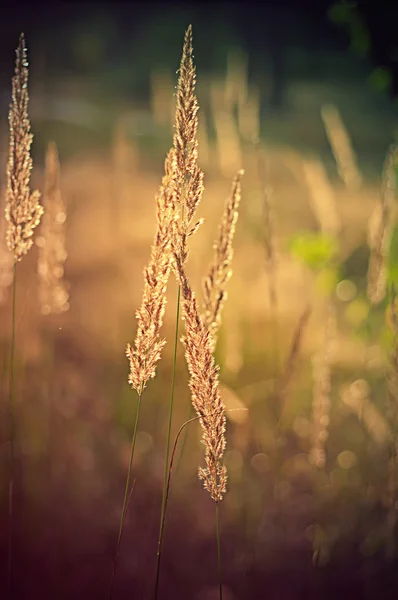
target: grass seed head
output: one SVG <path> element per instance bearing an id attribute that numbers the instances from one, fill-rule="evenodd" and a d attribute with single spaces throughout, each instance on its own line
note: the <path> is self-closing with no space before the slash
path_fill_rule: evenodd
<path id="1" fill-rule="evenodd" d="M 44 208 L 39 204 L 40 195 L 38 191 L 30 191 L 30 179 L 32 164 L 30 153 L 33 136 L 30 130 L 30 122 L 28 116 L 28 66 L 24 35 L 21 34 L 16 54 L 15 72 L 12 82 L 12 100 L 9 111 L 9 128 L 10 132 L 9 151 L 7 170 L 7 181 L 5 215 L 8 225 L 6 239 L 8 247 L 13 254 L 15 261 L 20 261 L 33 245 L 33 233 L 40 221 Z"/>

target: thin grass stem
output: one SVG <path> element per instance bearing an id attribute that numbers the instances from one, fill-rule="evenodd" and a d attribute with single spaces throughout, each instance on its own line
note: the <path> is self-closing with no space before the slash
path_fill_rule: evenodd
<path id="1" fill-rule="evenodd" d="M 116 570 L 118 561 L 120 546 L 127 509 L 129 497 L 129 492 L 131 473 L 134 454 L 139 419 L 141 403 L 141 394 L 139 394 L 133 435 L 132 440 L 130 459 L 127 475 L 123 506 L 121 515 L 119 531 L 113 566 L 112 580 L 110 589 L 109 600 L 112 600 Z"/>
<path id="2" fill-rule="evenodd" d="M 183 440 L 181 445 L 181 449 L 179 454 L 178 461 L 176 467 L 176 472 L 178 472 L 186 446 L 188 438 L 188 430 L 185 430 Z M 188 415 L 187 420 L 191 419 L 194 412 L 194 409 L 192 404 L 190 403 Z"/>
<path id="3" fill-rule="evenodd" d="M 14 446 L 15 436 L 15 325 L 16 303 L 16 282 L 17 264 L 15 260 L 13 270 L 12 303 L 12 329 L 11 338 L 10 361 L 10 464 L 9 487 L 9 525 L 8 548 L 8 564 L 7 579 L 8 597 L 11 598 L 12 592 L 12 555 L 13 533 L 13 499 L 15 450 Z"/>
<path id="4" fill-rule="evenodd" d="M 47 429 L 48 477 L 48 484 L 52 486 L 52 477 L 53 471 L 52 467 L 53 461 L 53 453 L 54 417 L 54 408 L 53 387 L 55 363 L 55 346 L 53 333 L 44 329 L 43 331 L 46 373 L 47 374 L 44 394 L 47 412 Z"/>
<path id="5" fill-rule="evenodd" d="M 191 423 L 200 419 L 199 415 L 189 419 L 181 426 L 176 435 L 173 448 L 171 455 L 166 487 L 165 502 L 161 525 L 160 532 L 160 542 L 158 546 L 157 565 L 155 587 L 154 600 L 157 600 L 158 594 L 159 577 L 160 571 L 161 556 L 164 533 L 164 528 L 168 503 L 171 480 L 178 441 L 186 426 Z M 247 411 L 247 408 L 237 408 L 235 409 L 229 409 L 225 412 L 233 412 L 243 410 Z"/>
<path id="6" fill-rule="evenodd" d="M 168 468 L 170 448 L 171 433 L 172 417 L 174 401 L 175 383 L 176 371 L 179 328 L 180 314 L 180 305 L 181 289 L 179 285 L 177 295 L 176 318 L 173 356 L 172 377 L 170 398 L 169 407 L 168 427 L 167 434 L 166 454 L 164 476 L 164 480 L 162 500 L 161 517 L 160 523 L 162 522 L 165 502 Z"/>
<path id="7" fill-rule="evenodd" d="M 222 590 L 222 577 L 221 554 L 220 534 L 219 519 L 219 503 L 220 502 L 216 501 L 216 528 L 217 550 L 218 571 L 219 583 L 219 596 L 220 600 L 222 600 L 223 595 Z"/>
<path id="8" fill-rule="evenodd" d="M 180 428 L 176 436 L 171 456 L 166 485 L 165 486 L 164 509 L 162 513 L 162 517 L 160 526 L 160 530 L 158 546 L 157 559 L 157 563 L 155 585 L 154 600 L 157 600 L 158 594 L 158 590 L 160 569 L 161 555 L 164 533 L 165 520 L 166 516 L 166 512 L 169 496 L 171 477 L 173 468 L 177 445 L 180 436 L 185 427 L 190 423 L 194 421 L 199 420 L 199 417 L 193 417 L 184 423 Z"/>
<path id="9" fill-rule="evenodd" d="M 177 296 L 176 311 L 175 333 L 174 340 L 173 356 L 172 377 L 169 407 L 167 438 L 163 488 L 159 531 L 157 555 L 159 561 L 159 559 L 161 548 L 164 524 L 164 516 L 166 500 L 166 494 L 167 480 L 169 465 L 170 444 L 171 438 L 171 431 L 174 402 L 175 383 L 177 359 L 177 354 L 180 316 L 181 302 L 181 286 L 178 286 Z M 184 217 L 184 204 L 182 201 L 181 217 L 182 221 Z M 182 197 L 184 200 L 186 191 L 185 186 L 182 187 Z M 157 594 L 157 583 L 156 587 L 155 598 Z"/>
<path id="10" fill-rule="evenodd" d="M 168 484 L 169 462 L 172 418 L 174 400 L 177 353 L 180 315 L 180 309 L 181 287 L 178 287 L 177 297 L 176 316 L 175 331 L 173 357 L 172 378 L 170 399 L 169 408 L 169 413 L 167 439 L 164 478 L 162 497 L 161 513 L 159 531 L 157 554 L 157 568 L 155 592 L 155 599 L 157 596 L 159 571 L 161 548 L 163 537 L 163 532 L 165 520 L 165 510 L 168 494 Z"/>

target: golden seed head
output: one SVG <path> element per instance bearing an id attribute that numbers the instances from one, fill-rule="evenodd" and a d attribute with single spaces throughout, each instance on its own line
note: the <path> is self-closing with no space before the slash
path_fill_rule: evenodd
<path id="1" fill-rule="evenodd" d="M 221 500 L 226 491 L 227 475 L 226 468 L 223 464 L 223 458 L 226 445 L 225 432 L 226 421 L 225 408 L 220 394 L 218 373 L 219 369 L 215 362 L 212 350 L 210 334 L 199 313 L 198 304 L 185 271 L 184 265 L 179 254 L 175 253 L 174 257 L 176 275 L 181 288 L 182 306 L 186 334 L 183 339 L 186 359 L 190 376 L 190 388 L 192 396 L 192 403 L 198 415 L 202 430 L 202 442 L 205 447 L 205 467 L 199 467 L 199 478 L 203 480 L 205 489 L 209 492 L 213 500 L 217 502 Z"/>
<path id="2" fill-rule="evenodd" d="M 6 237 L 7 244 L 14 257 L 14 261 L 20 261 L 33 245 L 32 239 L 34 230 L 39 223 L 44 209 L 39 203 L 40 193 L 36 191 L 30 192 L 30 179 L 32 164 L 30 149 L 33 137 L 28 116 L 28 64 L 24 36 L 21 34 L 16 54 L 15 74 L 12 80 L 12 101 L 9 112 L 9 127 L 10 131 L 9 154 L 7 169 L 7 181 L 5 215 L 8 226 Z"/>
<path id="3" fill-rule="evenodd" d="M 134 389 L 141 395 L 148 381 L 156 375 L 156 365 L 160 358 L 165 341 L 159 337 L 166 305 L 166 291 L 171 265 L 171 246 L 176 212 L 175 195 L 175 159 L 173 148 L 168 154 L 165 160 L 165 172 L 159 192 L 156 198 L 156 206 L 157 228 L 149 262 L 144 271 L 144 290 L 141 306 L 136 315 L 138 323 L 138 327 L 134 345 L 127 345 L 126 354 L 130 364 L 129 382 Z"/>
<path id="4" fill-rule="evenodd" d="M 225 410 L 219 390 L 218 369 L 214 361 L 209 331 L 200 317 L 198 305 L 185 271 L 185 265 L 188 255 L 188 238 L 196 232 L 203 220 L 193 221 L 199 203 L 203 192 L 203 174 L 198 165 L 198 143 L 197 139 L 198 119 L 198 104 L 195 92 L 196 75 L 192 57 L 192 28 L 190 25 L 185 34 L 177 91 L 176 121 L 174 139 L 174 169 L 175 175 L 173 191 L 174 206 L 180 210 L 180 220 L 174 215 L 171 245 L 173 261 L 172 265 L 181 289 L 182 311 L 186 334 L 183 339 L 186 359 L 190 375 L 190 387 L 193 405 L 198 415 L 203 434 L 202 441 L 205 446 L 205 467 L 199 469 L 199 478 L 203 480 L 205 488 L 216 502 L 221 500 L 226 490 L 227 475 L 225 467 L 222 463 L 225 446 Z"/>
<path id="5" fill-rule="evenodd" d="M 226 297 L 226 286 L 232 274 L 230 266 L 233 258 L 233 249 L 232 244 L 238 217 L 238 212 L 241 196 L 241 178 L 244 172 L 240 169 L 233 179 L 231 191 L 226 203 L 219 230 L 219 235 L 214 247 L 215 251 L 214 259 L 203 285 L 204 289 L 204 321 L 211 334 L 211 342 L 213 349 L 215 348 L 218 330 L 221 323 L 221 313 Z"/>

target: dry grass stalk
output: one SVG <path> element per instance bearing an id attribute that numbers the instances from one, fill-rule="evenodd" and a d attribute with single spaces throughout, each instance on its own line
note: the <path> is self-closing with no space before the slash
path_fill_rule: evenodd
<path id="1" fill-rule="evenodd" d="M 144 271 L 145 282 L 142 303 L 136 314 L 138 326 L 134 347 L 128 344 L 126 350 L 126 355 L 130 362 L 129 382 L 136 391 L 141 395 L 148 381 L 155 376 L 157 362 L 160 358 L 162 349 L 166 342 L 160 338 L 160 332 L 166 305 L 166 298 L 165 294 L 171 266 L 171 237 L 174 229 L 173 224 L 175 217 L 175 184 L 174 175 L 176 166 L 174 150 L 170 150 L 165 161 L 165 173 L 160 190 L 156 198 L 157 214 L 157 228 L 149 262 Z"/>
<path id="2" fill-rule="evenodd" d="M 389 151 L 386 158 L 383 170 L 382 181 L 382 186 L 378 204 L 369 222 L 369 230 L 368 239 L 370 250 L 370 255 L 367 280 L 367 292 L 369 300 L 373 304 L 377 304 L 383 300 L 386 294 L 387 272 L 386 262 L 393 228 L 395 224 L 396 217 L 395 200 L 396 190 L 395 171 L 398 159 L 398 146 L 392 146 Z"/>
<path id="3" fill-rule="evenodd" d="M 231 265 L 233 254 L 232 244 L 238 217 L 238 210 L 241 197 L 241 181 L 244 171 L 240 169 L 233 179 L 231 191 L 226 203 L 219 231 L 218 238 L 214 246 L 215 253 L 213 262 L 204 283 L 204 311 L 203 320 L 210 333 L 211 343 L 214 351 L 217 341 L 217 335 L 221 320 L 221 316 L 223 305 L 227 297 L 226 286 L 232 274 Z"/>
<path id="4" fill-rule="evenodd" d="M 334 326 L 334 313 L 331 301 L 328 302 L 323 349 L 313 357 L 313 400 L 312 404 L 313 412 L 313 426 L 312 445 L 309 457 L 310 462 L 319 467 L 324 467 L 326 462 L 325 443 L 328 437 L 328 428 L 330 420 L 330 411 L 331 403 L 330 399 L 331 383 L 330 352 Z"/>
<path id="5" fill-rule="evenodd" d="M 30 149 L 33 137 L 28 116 L 28 66 L 24 35 L 21 34 L 16 54 L 15 74 L 12 80 L 12 102 L 10 106 L 9 115 L 10 138 L 7 171 L 7 181 L 5 215 L 8 225 L 6 236 L 7 245 L 14 257 L 15 261 L 20 261 L 33 245 L 32 237 L 35 228 L 39 223 L 44 210 L 39 203 L 40 193 L 36 191 L 30 192 L 30 179 L 32 164 Z"/>
<path id="6" fill-rule="evenodd" d="M 190 25 L 185 34 L 182 58 L 180 66 L 176 97 L 176 114 L 175 131 L 173 139 L 174 150 L 176 159 L 176 202 L 181 208 L 181 218 L 180 222 L 175 221 L 176 227 L 176 234 L 183 263 L 187 260 L 188 255 L 187 240 L 189 236 L 194 234 L 200 225 L 201 220 L 192 226 L 192 220 L 202 197 L 204 188 L 203 183 L 203 173 L 198 164 L 198 119 L 197 114 L 199 107 L 195 93 L 196 79 L 196 71 L 193 63 L 192 52 L 192 28 Z"/>
<path id="7" fill-rule="evenodd" d="M 305 178 L 310 191 L 310 196 L 312 209 L 322 231 L 331 235 L 338 235 L 341 231 L 341 222 L 338 214 L 337 209 L 334 191 L 329 179 L 325 168 L 322 162 L 319 158 L 306 158 L 302 160 L 302 166 Z"/>
<path id="8" fill-rule="evenodd" d="M 37 237 L 36 243 L 39 248 L 38 270 L 39 280 L 39 301 L 42 314 L 58 314 L 68 310 L 69 306 L 69 297 L 64 277 L 64 266 L 67 255 L 65 240 L 66 207 L 61 194 L 60 185 L 60 168 L 57 148 L 54 143 L 50 143 L 47 150 L 45 164 L 45 177 L 43 203 L 45 210 L 41 226 L 41 236 Z"/>
<path id="9" fill-rule="evenodd" d="M 199 468 L 199 478 L 203 480 L 204 486 L 216 502 L 220 501 L 226 489 L 226 469 L 222 462 L 225 446 L 225 408 L 222 402 L 219 388 L 218 369 L 214 362 L 209 331 L 200 316 L 198 305 L 185 271 L 185 265 L 188 255 L 187 239 L 198 229 L 200 221 L 192 226 L 192 222 L 203 191 L 203 174 L 198 165 L 197 116 L 198 104 L 195 92 L 196 75 L 192 57 L 192 29 L 190 25 L 185 34 L 184 44 L 177 90 L 176 129 L 174 137 L 174 147 L 176 159 L 176 197 L 181 209 L 181 221 L 175 221 L 175 234 L 172 241 L 175 273 L 181 289 L 182 299 L 182 310 L 185 323 L 186 334 L 183 340 L 186 348 L 186 358 L 190 375 L 190 388 L 192 395 L 192 403 L 199 417 L 203 433 L 202 440 L 205 446 L 205 458 L 206 468 Z"/>
<path id="10" fill-rule="evenodd" d="M 186 350 L 185 354 L 190 375 L 190 388 L 192 395 L 192 403 L 200 419 L 200 423 L 203 431 L 202 441 L 205 446 L 205 468 L 199 468 L 199 478 L 203 480 L 205 489 L 209 492 L 214 501 L 219 502 L 225 493 L 227 479 L 226 468 L 222 463 L 226 443 L 225 436 L 225 407 L 222 401 L 219 387 L 218 368 L 215 363 L 213 355 L 210 334 L 199 314 L 198 304 L 185 271 L 180 255 L 175 251 L 175 259 L 176 273 L 182 292 L 182 303 L 186 334 L 183 339 Z"/>
<path id="11" fill-rule="evenodd" d="M 321 110 L 321 115 L 329 142 L 338 168 L 338 173 L 348 189 L 357 190 L 362 182 L 362 177 L 358 168 L 355 154 L 347 130 L 344 125 L 337 107 L 333 105 L 324 105 Z"/>

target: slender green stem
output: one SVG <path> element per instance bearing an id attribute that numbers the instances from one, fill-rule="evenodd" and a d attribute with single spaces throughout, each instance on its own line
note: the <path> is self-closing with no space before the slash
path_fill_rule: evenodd
<path id="1" fill-rule="evenodd" d="M 222 592 L 222 578 L 221 555 L 220 535 L 219 518 L 219 503 L 218 501 L 214 504 L 216 504 L 216 528 L 217 548 L 218 566 L 219 588 L 219 596 L 220 600 L 222 600 L 223 595 Z"/>
<path id="2" fill-rule="evenodd" d="M 188 430 L 185 430 L 184 435 L 184 437 L 181 445 L 181 449 L 179 453 L 178 461 L 176 467 L 176 471 L 178 471 L 181 464 L 182 457 L 184 453 L 186 447 L 188 436 Z M 190 420 L 192 417 L 194 409 L 192 403 L 190 403 L 189 409 L 188 416 L 187 420 Z"/>
<path id="3" fill-rule="evenodd" d="M 161 519 L 163 518 L 164 506 L 165 502 L 168 467 L 170 448 L 172 419 L 174 400 L 176 370 L 179 328 L 180 314 L 180 307 L 181 289 L 179 285 L 177 295 L 176 317 L 174 341 L 173 358 L 172 377 L 170 398 L 169 407 L 168 427 L 167 434 L 166 454 L 164 476 L 164 481 L 162 501 L 162 514 Z"/>
<path id="4" fill-rule="evenodd" d="M 11 339 L 10 362 L 10 465 L 9 488 L 9 527 L 8 550 L 8 597 L 11 598 L 12 594 L 12 553 L 13 531 L 13 495 L 15 458 L 14 453 L 15 423 L 15 367 L 14 363 L 15 353 L 15 325 L 16 303 L 16 279 L 17 265 L 14 261 L 13 274 L 12 303 L 12 328 Z"/>
<path id="5" fill-rule="evenodd" d="M 180 428 L 176 436 L 171 456 L 170 462 L 170 466 L 168 470 L 168 474 L 165 487 L 164 505 L 164 509 L 162 513 L 158 545 L 157 558 L 157 565 L 155 585 L 154 600 L 157 600 L 159 580 L 160 568 L 161 555 L 164 532 L 165 521 L 166 517 L 166 511 L 168 502 L 170 487 L 172 473 L 177 445 L 180 436 L 185 427 L 190 423 L 199 419 L 198 416 L 190 419 L 183 424 Z"/>
<path id="6" fill-rule="evenodd" d="M 124 498 L 123 506 L 121 515 L 119 531 L 113 566 L 113 570 L 110 591 L 109 600 L 112 600 L 116 570 L 118 561 L 120 545 L 123 531 L 124 523 L 126 515 L 129 496 L 129 492 L 131 473 L 138 427 L 142 393 L 138 395 L 138 402 L 131 448 L 130 460 L 127 474 Z"/>
<path id="7" fill-rule="evenodd" d="M 54 337 L 51 332 L 44 330 L 43 334 L 45 342 L 45 355 L 46 371 L 47 375 L 46 379 L 45 396 L 47 404 L 47 441 L 48 463 L 48 484 L 52 486 L 52 465 L 53 463 L 52 442 L 54 427 L 54 409 L 53 386 L 55 362 L 55 348 Z"/>
<path id="8" fill-rule="evenodd" d="M 158 565 L 160 560 L 161 548 L 165 520 L 164 518 L 166 502 L 166 498 L 168 493 L 167 487 L 167 483 L 169 468 L 169 456 L 170 452 L 171 430 L 174 399 L 177 357 L 178 339 L 179 330 L 180 312 L 181 289 L 179 285 L 177 295 L 175 330 L 173 356 L 172 377 L 170 398 L 169 405 L 168 428 L 167 433 L 166 453 L 164 475 L 160 521 L 157 553 Z M 156 587 L 155 598 L 157 595 L 159 570 L 157 568 L 156 583 Z"/>

